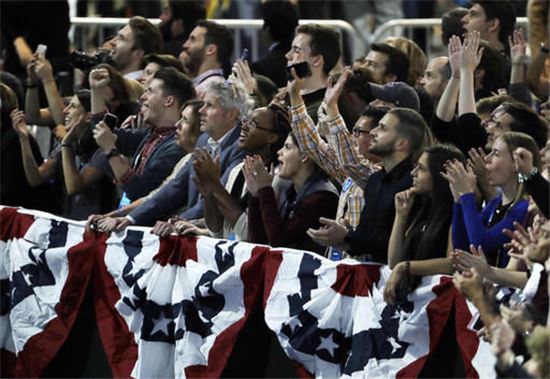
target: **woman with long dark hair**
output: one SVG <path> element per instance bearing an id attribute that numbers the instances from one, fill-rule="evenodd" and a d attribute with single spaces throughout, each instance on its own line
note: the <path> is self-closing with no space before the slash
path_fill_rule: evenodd
<path id="1" fill-rule="evenodd" d="M 436 144 L 426 149 L 412 172 L 413 178 L 413 186 L 408 190 L 398 193 L 395 197 L 395 205 L 396 213 L 388 248 L 388 262 L 392 272 L 384 289 L 384 297 L 387 302 L 394 303 L 399 295 L 405 294 L 417 286 L 421 276 L 437 274 L 450 274 L 453 270 L 452 264 L 449 258 L 451 250 L 450 241 L 450 232 L 453 210 L 453 197 L 448 183 L 441 174 L 447 162 L 453 160 L 465 162 L 466 158 L 457 148 L 451 145 Z"/>

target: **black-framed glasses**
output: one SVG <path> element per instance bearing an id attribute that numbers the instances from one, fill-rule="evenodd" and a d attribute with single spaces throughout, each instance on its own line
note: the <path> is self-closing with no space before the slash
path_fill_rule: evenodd
<path id="1" fill-rule="evenodd" d="M 277 131 L 260 126 L 253 120 L 249 118 L 246 116 L 242 116 L 241 118 L 241 122 L 244 126 L 245 123 L 247 125 L 249 129 L 256 129 L 254 128 L 268 132 L 275 133 L 277 133 Z"/>
<path id="2" fill-rule="evenodd" d="M 354 127 L 352 130 L 352 132 L 355 137 L 359 137 L 362 133 L 366 134 L 370 134 L 370 132 L 366 130 L 363 130 L 358 127 Z"/>

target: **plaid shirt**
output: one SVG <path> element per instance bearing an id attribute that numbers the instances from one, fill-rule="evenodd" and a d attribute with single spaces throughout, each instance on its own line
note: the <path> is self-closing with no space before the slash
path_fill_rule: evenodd
<path id="1" fill-rule="evenodd" d="M 334 140 L 329 144 L 322 139 L 317 129 L 312 120 L 308 115 L 304 103 L 290 109 L 292 117 L 292 129 L 301 151 L 305 153 L 321 168 L 342 185 L 336 218 L 338 220 L 344 220 L 348 225 L 354 229 L 359 224 L 360 214 L 364 204 L 363 190 L 359 183 L 364 183 L 370 174 L 379 169 L 375 165 L 371 163 L 366 159 L 360 158 L 360 166 L 358 169 L 356 163 L 342 164 Z M 352 137 L 348 132 L 342 119 L 343 127 L 350 140 L 354 142 Z M 332 126 L 332 121 L 328 126 Z"/>

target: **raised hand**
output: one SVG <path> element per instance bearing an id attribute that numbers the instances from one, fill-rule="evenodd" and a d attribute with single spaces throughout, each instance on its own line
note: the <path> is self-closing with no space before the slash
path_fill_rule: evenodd
<path id="1" fill-rule="evenodd" d="M 508 37 L 508 41 L 510 49 L 511 58 L 512 64 L 524 64 L 526 55 L 526 46 L 524 37 L 521 28 L 517 28 L 519 29 L 514 30 L 513 35 Z"/>
<path id="2" fill-rule="evenodd" d="M 351 75 L 352 71 L 350 67 L 345 67 L 339 78 L 334 84 L 332 78 L 328 80 L 327 88 L 325 92 L 324 101 L 327 107 L 327 111 L 331 117 L 331 110 L 335 110 L 338 111 L 338 101 L 340 97 L 346 82 Z"/>
<path id="3" fill-rule="evenodd" d="M 29 132 L 28 125 L 26 121 L 24 112 L 16 109 L 14 109 L 10 114 L 12 122 L 12 126 L 15 131 L 19 137 L 19 138 L 23 138 L 27 139 L 29 136 Z"/>
<path id="4" fill-rule="evenodd" d="M 252 196 L 257 196 L 258 191 L 262 188 L 272 186 L 273 174 L 268 172 L 263 163 L 262 159 L 258 155 L 252 156 L 247 156 L 244 161 L 243 172 L 248 190 Z"/>
<path id="5" fill-rule="evenodd" d="M 461 51 L 460 68 L 462 70 L 473 72 L 478 65 L 481 59 L 483 52 L 484 48 L 479 48 L 480 40 L 480 32 L 475 31 L 468 34 L 464 41 Z"/>
<path id="6" fill-rule="evenodd" d="M 292 80 L 288 82 L 287 87 L 287 91 L 289 95 L 290 99 L 291 105 L 296 105 L 300 104 L 303 100 L 302 101 L 301 91 L 305 85 L 305 79 L 299 78 L 296 73 L 294 68 L 291 68 L 291 74 Z"/>
<path id="7" fill-rule="evenodd" d="M 514 150 L 513 155 L 515 166 L 516 172 L 526 174 L 531 172 L 533 168 L 533 154 L 528 150 L 522 147 L 519 147 Z"/>
<path id="8" fill-rule="evenodd" d="M 90 89 L 101 89 L 106 87 L 110 82 L 110 75 L 108 70 L 104 68 L 100 68 L 98 69 L 94 69 L 90 71 L 89 78 Z"/>
<path id="9" fill-rule="evenodd" d="M 461 55 L 462 43 L 459 37 L 454 35 L 449 39 L 448 50 L 448 54 L 450 66 L 451 66 L 452 76 L 456 78 L 460 77 L 460 65 Z"/>
<path id="10" fill-rule="evenodd" d="M 257 82 L 253 75 L 251 71 L 248 63 L 246 60 L 238 59 L 233 66 L 232 71 L 233 76 L 239 81 L 240 81 L 246 90 L 248 94 L 252 94 L 256 91 L 257 87 Z"/>
<path id="11" fill-rule="evenodd" d="M 43 82 L 53 81 L 54 80 L 53 71 L 51 64 L 47 59 L 43 58 L 38 58 L 36 61 L 35 66 L 35 70 L 36 74 L 41 80 Z"/>
<path id="12" fill-rule="evenodd" d="M 476 187 L 476 176 L 471 166 L 465 167 L 462 163 L 457 160 L 446 162 L 445 167 L 445 171 L 440 174 L 449 181 L 451 191 L 455 200 L 458 201 L 461 195 L 474 192 Z"/>
<path id="13" fill-rule="evenodd" d="M 37 82 L 39 79 L 35 71 L 38 58 L 38 54 L 34 53 L 32 57 L 30 58 L 29 62 L 26 66 L 28 79 L 33 82 Z"/>

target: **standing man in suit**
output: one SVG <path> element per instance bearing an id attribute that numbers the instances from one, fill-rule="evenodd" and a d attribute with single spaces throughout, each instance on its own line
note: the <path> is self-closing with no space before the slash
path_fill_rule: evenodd
<path id="1" fill-rule="evenodd" d="M 151 128 L 129 129 L 120 129 L 112 131 L 103 120 L 104 112 L 98 110 L 94 100 L 94 91 L 106 86 L 104 72 L 98 70 L 91 75 L 93 123 L 94 127 L 94 138 L 106 157 L 105 172 L 111 171 L 117 184 L 121 187 L 130 201 L 138 199 L 158 187 L 171 172 L 173 167 L 185 153 L 176 143 L 175 135 L 176 131 L 175 125 L 179 119 L 181 106 L 187 101 L 195 97 L 195 92 L 191 81 L 184 74 L 171 67 L 160 69 L 155 75 L 141 98 L 144 120 Z M 128 160 L 125 156 L 133 156 L 132 160 Z"/>
<path id="2" fill-rule="evenodd" d="M 298 25 L 299 16 L 296 6 L 289 1 L 268 1 L 262 3 L 261 7 L 264 21 L 263 30 L 267 40 L 270 45 L 268 53 L 252 64 L 252 69 L 254 73 L 266 76 L 274 82 L 279 87 L 285 87 L 288 80 L 286 70 L 287 61 L 285 55 L 290 49 L 295 29 Z"/>
<path id="3" fill-rule="evenodd" d="M 206 89 L 211 82 L 222 82 L 226 79 L 224 73 L 229 72 L 231 64 L 230 59 L 234 43 L 232 35 L 226 27 L 211 21 L 200 20 L 183 45 L 183 49 L 179 57 L 187 73 L 192 79 L 199 98 L 203 98 Z"/>
<path id="4" fill-rule="evenodd" d="M 240 122 L 241 115 L 248 113 L 253 105 L 253 101 L 247 94 L 244 88 L 236 84 L 214 82 L 209 85 L 204 100 L 204 106 L 200 109 L 201 121 L 201 129 L 204 133 L 197 142 L 197 147 L 206 149 L 211 156 L 215 157 L 219 162 L 221 180 L 225 184 L 232 168 L 243 160 L 244 152 L 239 148 Z M 178 216 L 184 220 L 197 220 L 203 217 L 204 201 L 200 198 L 198 190 L 192 178 L 196 175 L 191 161 L 176 175 L 173 180 L 167 183 L 154 195 L 125 217 L 103 219 L 99 224 L 101 230 L 105 231 L 120 230 L 129 225 L 141 225 L 148 226 L 153 225 L 156 221 L 165 219 L 187 204 L 187 209 Z"/>

